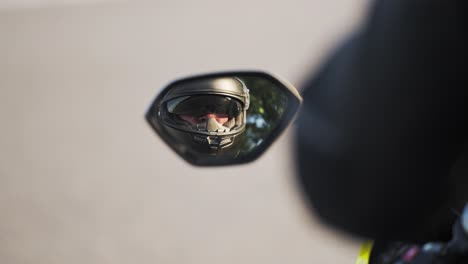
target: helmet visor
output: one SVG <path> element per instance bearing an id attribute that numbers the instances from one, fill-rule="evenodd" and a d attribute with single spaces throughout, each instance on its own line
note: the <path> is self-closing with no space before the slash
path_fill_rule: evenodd
<path id="1" fill-rule="evenodd" d="M 229 97 L 218 95 L 204 95 L 200 96 L 188 96 L 175 98 L 167 102 L 166 107 L 168 115 L 172 121 L 190 128 L 198 130 L 214 127 L 218 130 L 228 131 L 233 129 L 237 126 L 241 126 L 243 122 L 242 114 L 243 108 L 241 103 L 237 100 Z"/>

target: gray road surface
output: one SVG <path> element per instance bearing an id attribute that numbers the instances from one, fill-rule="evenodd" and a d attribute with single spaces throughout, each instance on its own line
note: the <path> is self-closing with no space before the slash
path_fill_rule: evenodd
<path id="1" fill-rule="evenodd" d="M 310 70 L 315 68 L 328 51 L 359 22 L 367 1 L 334 0 L 330 1 L 181 1 L 125 2 L 69 1 L 65 3 L 21 0 L 0 3 L 0 263 L 10 264 L 137 263 L 186 264 L 331 263 L 353 263 L 359 246 L 358 242 L 343 238 L 319 225 L 309 214 L 302 203 L 294 182 L 294 166 L 291 156 L 291 128 L 286 132 L 261 159 L 249 165 L 216 169 L 199 169 L 186 164 L 155 136 L 142 118 L 146 108 L 163 85 L 172 79 L 200 72 L 239 69 L 260 69 L 281 75 L 297 86 Z"/>

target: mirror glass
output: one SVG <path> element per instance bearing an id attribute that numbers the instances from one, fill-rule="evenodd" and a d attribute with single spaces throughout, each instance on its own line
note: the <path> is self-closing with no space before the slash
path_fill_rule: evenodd
<path id="1" fill-rule="evenodd" d="M 300 104 L 301 99 L 295 88 L 265 73 L 253 72 L 234 72 L 228 73 L 205 75 L 182 79 L 169 84 L 157 97 L 151 106 L 147 114 L 147 120 L 164 141 L 186 160 L 195 165 L 221 165 L 243 163 L 251 161 L 261 155 L 266 149 L 286 127 L 292 119 Z"/>

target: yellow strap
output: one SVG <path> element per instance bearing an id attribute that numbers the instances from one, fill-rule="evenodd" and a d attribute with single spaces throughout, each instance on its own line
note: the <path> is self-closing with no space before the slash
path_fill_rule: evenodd
<path id="1" fill-rule="evenodd" d="M 367 241 L 363 242 L 360 249 L 359 254 L 356 261 L 356 264 L 369 264 L 371 251 L 373 246 L 374 241 Z"/>

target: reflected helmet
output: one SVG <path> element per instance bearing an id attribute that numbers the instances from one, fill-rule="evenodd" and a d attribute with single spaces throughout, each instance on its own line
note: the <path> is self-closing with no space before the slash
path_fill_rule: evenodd
<path id="1" fill-rule="evenodd" d="M 161 101 L 159 113 L 159 117 L 164 125 L 178 131 L 172 134 L 178 137 L 184 136 L 185 140 L 189 140 L 200 145 L 206 146 L 210 149 L 221 149 L 230 146 L 234 143 L 234 138 L 240 134 L 245 130 L 246 118 L 246 112 L 250 104 L 249 91 L 243 81 L 235 77 L 222 77 L 218 78 L 208 78 L 185 81 L 175 84 L 167 93 Z M 185 133 L 182 136 L 179 132 Z"/>

